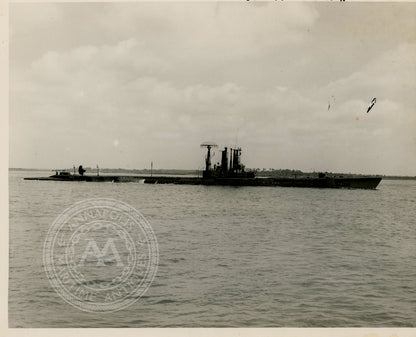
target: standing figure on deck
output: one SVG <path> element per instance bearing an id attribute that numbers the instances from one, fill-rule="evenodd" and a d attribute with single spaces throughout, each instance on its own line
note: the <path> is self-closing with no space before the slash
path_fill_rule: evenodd
<path id="1" fill-rule="evenodd" d="M 84 169 L 83 168 L 81 164 L 78 169 L 79 174 L 82 176 L 83 176 L 83 175 L 86 170 Z"/>

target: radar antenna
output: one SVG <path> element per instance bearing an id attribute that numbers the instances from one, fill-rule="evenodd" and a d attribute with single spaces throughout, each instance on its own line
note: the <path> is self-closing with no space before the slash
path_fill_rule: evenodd
<path id="1" fill-rule="evenodd" d="M 207 155 L 205 161 L 205 171 L 208 172 L 211 170 L 211 148 L 215 147 L 219 147 L 218 146 L 216 143 L 212 142 L 205 142 L 201 144 L 200 147 L 206 147 L 207 149 Z"/>

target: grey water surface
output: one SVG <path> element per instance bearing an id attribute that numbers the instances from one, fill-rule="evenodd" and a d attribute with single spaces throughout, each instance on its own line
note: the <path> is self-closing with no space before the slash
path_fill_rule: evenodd
<path id="1" fill-rule="evenodd" d="M 50 172 L 10 171 L 9 274 L 9 328 L 64 327 L 362 327 L 414 327 L 416 323 L 416 181 L 383 180 L 377 190 L 350 190 L 262 187 L 242 187 L 155 185 L 132 183 L 108 183 L 24 181 L 23 176 L 46 176 Z M 77 201 L 99 197 L 113 198 L 128 203 L 142 213 L 151 225 L 157 237 L 159 248 L 159 269 L 150 288 L 137 302 L 123 310 L 107 314 L 84 312 L 66 303 L 50 285 L 43 267 L 43 244 L 48 230 L 57 216 Z"/>

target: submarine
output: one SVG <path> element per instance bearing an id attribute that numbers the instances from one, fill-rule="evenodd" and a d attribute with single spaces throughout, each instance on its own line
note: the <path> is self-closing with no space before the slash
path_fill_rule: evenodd
<path id="1" fill-rule="evenodd" d="M 78 175 L 66 171 L 62 171 L 48 177 L 33 177 L 23 178 L 27 180 L 66 181 L 105 182 L 137 182 L 149 184 L 167 184 L 200 185 L 237 186 L 263 186 L 317 188 L 372 189 L 376 189 L 382 179 L 380 176 L 349 177 L 337 176 L 331 176 L 324 173 L 319 173 L 317 177 L 256 177 L 254 171 L 246 171 L 244 166 L 241 161 L 241 155 L 242 151 L 240 147 L 228 149 L 226 146 L 221 152 L 221 162 L 213 166 L 211 162 L 212 156 L 211 149 L 219 146 L 212 142 L 201 143 L 201 147 L 206 148 L 207 152 L 205 158 L 205 168 L 200 177 L 160 176 L 131 175 L 127 176 L 119 175 L 84 175 L 85 170 L 80 166 Z"/>

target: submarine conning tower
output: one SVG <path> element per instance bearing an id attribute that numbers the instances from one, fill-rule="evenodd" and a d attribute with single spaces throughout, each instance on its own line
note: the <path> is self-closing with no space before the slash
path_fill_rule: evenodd
<path id="1" fill-rule="evenodd" d="M 221 151 L 221 164 L 217 163 L 213 169 L 211 165 L 211 160 L 212 156 L 211 149 L 214 147 L 218 147 L 218 145 L 212 142 L 205 142 L 200 145 L 207 148 L 207 153 L 205 159 L 205 169 L 202 176 L 204 178 L 254 178 L 254 172 L 244 172 L 244 166 L 241 162 L 241 148 L 229 148 L 229 153 L 227 147 L 224 147 L 224 150 Z M 228 153 L 231 155 L 228 159 Z"/>

